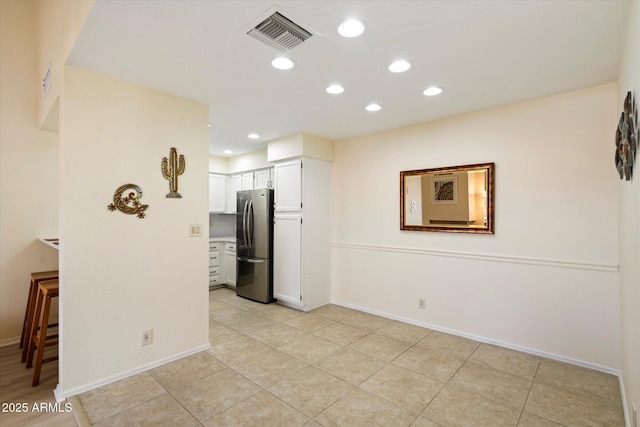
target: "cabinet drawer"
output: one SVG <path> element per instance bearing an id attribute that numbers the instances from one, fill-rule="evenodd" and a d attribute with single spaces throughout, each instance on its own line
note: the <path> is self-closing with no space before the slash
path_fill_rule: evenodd
<path id="1" fill-rule="evenodd" d="M 209 245 L 209 250 L 210 252 L 215 251 L 219 251 L 221 247 L 221 242 L 211 242 L 210 240 Z"/>
<path id="2" fill-rule="evenodd" d="M 225 248 L 226 252 L 231 252 L 235 253 L 236 251 L 236 244 L 234 243 L 226 243 Z"/>
<path id="3" fill-rule="evenodd" d="M 216 267 L 220 265 L 220 253 L 218 252 L 210 252 L 209 255 L 209 266 L 212 267 Z"/>
<path id="4" fill-rule="evenodd" d="M 214 276 L 210 276 L 209 279 L 209 285 L 214 285 L 221 284 L 220 276 L 218 275 Z"/>
<path id="5" fill-rule="evenodd" d="M 209 277 L 216 276 L 220 274 L 220 268 L 219 266 L 217 267 L 210 267 L 209 270 Z"/>

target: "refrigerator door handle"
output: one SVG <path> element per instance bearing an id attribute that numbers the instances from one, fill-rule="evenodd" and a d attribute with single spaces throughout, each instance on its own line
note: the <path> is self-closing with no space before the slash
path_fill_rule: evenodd
<path id="1" fill-rule="evenodd" d="M 245 247 L 248 247 L 247 236 L 247 225 L 248 209 L 249 203 L 250 202 L 246 201 L 245 202 L 243 210 L 242 225 L 242 229 L 244 244 Z"/>
<path id="2" fill-rule="evenodd" d="M 237 260 L 243 262 L 247 262 L 253 264 L 258 264 L 263 263 L 266 261 L 263 259 L 254 259 L 242 257 L 237 257 Z"/>
<path id="3" fill-rule="evenodd" d="M 253 200 L 249 200 L 248 204 L 249 203 L 247 211 L 248 215 L 247 216 L 247 236 L 249 250 L 253 248 L 253 213 L 254 215 L 253 208 Z"/>

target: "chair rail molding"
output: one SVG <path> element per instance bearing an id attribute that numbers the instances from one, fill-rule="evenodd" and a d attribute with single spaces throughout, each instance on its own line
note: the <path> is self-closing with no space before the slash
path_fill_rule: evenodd
<path id="1" fill-rule="evenodd" d="M 332 247 L 361 250 L 387 252 L 390 253 L 403 253 L 430 256 L 435 256 L 476 260 L 491 262 L 510 263 L 569 269 L 597 271 L 613 273 L 619 273 L 619 264 L 606 264 L 555 259 L 549 259 L 529 257 L 475 253 L 458 251 L 448 251 L 433 249 L 380 245 L 351 243 L 339 242 L 332 242 Z"/>

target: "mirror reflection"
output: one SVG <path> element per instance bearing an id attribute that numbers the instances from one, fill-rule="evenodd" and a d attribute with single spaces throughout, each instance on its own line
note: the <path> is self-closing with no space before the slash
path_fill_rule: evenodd
<path id="1" fill-rule="evenodd" d="M 494 213 L 493 209 L 494 187 L 494 163 L 468 165 L 400 172 L 401 190 L 401 230 L 460 232 L 494 234 Z"/>

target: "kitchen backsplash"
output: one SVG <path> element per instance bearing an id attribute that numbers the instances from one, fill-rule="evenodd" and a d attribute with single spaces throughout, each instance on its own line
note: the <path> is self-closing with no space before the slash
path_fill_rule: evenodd
<path id="1" fill-rule="evenodd" d="M 236 228 L 236 216 L 232 214 L 216 214 L 210 213 L 209 216 L 210 227 L 209 228 L 209 237 L 222 237 L 235 236 Z"/>

